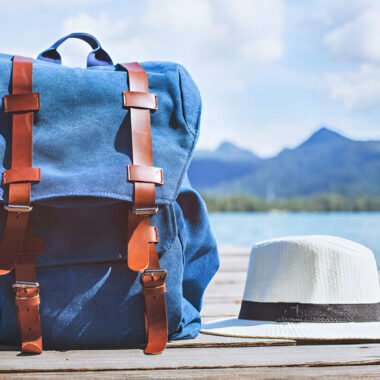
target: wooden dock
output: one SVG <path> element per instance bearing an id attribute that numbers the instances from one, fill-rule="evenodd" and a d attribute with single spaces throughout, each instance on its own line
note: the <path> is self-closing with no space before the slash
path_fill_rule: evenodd
<path id="1" fill-rule="evenodd" d="M 231 379 L 316 378 L 316 377 L 345 379 L 362 377 L 367 378 L 380 378 L 380 344 L 312 345 L 296 345 L 294 341 L 284 340 L 250 339 L 226 338 L 201 334 L 197 340 L 170 343 L 168 349 L 160 356 L 146 356 L 139 350 L 85 351 L 47 352 L 40 356 L 23 356 L 17 351 L 4 347 L 0 353 L 0 379 L 47 379 L 60 377 L 70 379 L 119 379 L 123 378 L 134 379 Z M 236 316 L 239 311 L 249 254 L 248 250 L 224 249 L 221 255 L 221 268 L 207 292 L 203 312 L 204 320 Z"/>

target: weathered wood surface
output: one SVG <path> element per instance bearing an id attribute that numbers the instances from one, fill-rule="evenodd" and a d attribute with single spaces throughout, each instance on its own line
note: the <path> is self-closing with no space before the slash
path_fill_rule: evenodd
<path id="1" fill-rule="evenodd" d="M 189 369 L 177 371 L 173 370 L 155 370 L 151 373 L 148 371 L 135 371 L 131 370 L 123 371 L 110 371 L 66 372 L 46 373 L 42 372 L 30 374 L 7 374 L 0 377 L 2 379 L 29 379 L 34 380 L 41 379 L 46 380 L 59 378 L 72 380 L 89 379 L 119 379 L 140 380 L 155 379 L 159 380 L 166 379 L 180 379 L 224 380 L 228 380 L 236 378 L 241 379 L 337 379 L 379 379 L 379 369 L 375 366 L 339 366 L 337 367 L 320 367 L 310 368 L 294 367 L 278 368 L 274 367 L 256 368 L 226 368 L 204 369 Z"/>
<path id="2" fill-rule="evenodd" d="M 244 347 L 204 348 L 183 348 L 169 349 L 162 355 L 145 356 L 141 350 L 115 350 L 109 351 L 97 350 L 87 351 L 45 352 L 43 356 L 21 356 L 15 351 L 1 352 L 2 360 L 0 366 L 0 371 L 4 373 L 17 371 L 26 372 L 62 371 L 131 370 L 169 369 L 175 370 L 192 368 L 196 369 L 221 368 L 240 368 L 300 366 L 310 366 L 314 367 L 348 365 L 380 365 L 380 345 L 375 344 L 361 345 L 339 345 L 327 346 L 323 345 L 303 346 Z"/>
<path id="3" fill-rule="evenodd" d="M 246 347 L 269 346 L 284 346 L 295 345 L 296 343 L 295 341 L 283 339 L 261 339 L 245 338 L 225 337 L 207 334 L 200 334 L 197 339 L 177 341 L 171 342 L 167 345 L 168 349 L 173 348 L 194 348 L 217 347 Z"/>
<path id="4" fill-rule="evenodd" d="M 22 356 L 15 350 L 4 347 L 0 355 L 0 379 L 22 378 L 45 379 L 61 377 L 70 379 L 97 378 L 117 379 L 121 378 L 136 379 L 172 379 L 176 378 L 223 379 L 241 378 L 245 379 L 294 378 L 380 378 L 380 344 L 322 345 L 296 346 L 294 341 L 284 340 L 227 338 L 201 334 L 197 340 L 170 343 L 164 354 L 157 356 L 145 356 L 138 350 L 86 351 L 46 352 L 40 356 Z M 221 256 L 221 268 L 206 293 L 203 312 L 204 320 L 236 316 L 239 311 L 241 298 L 243 293 L 249 254 L 249 250 L 224 250 Z"/>

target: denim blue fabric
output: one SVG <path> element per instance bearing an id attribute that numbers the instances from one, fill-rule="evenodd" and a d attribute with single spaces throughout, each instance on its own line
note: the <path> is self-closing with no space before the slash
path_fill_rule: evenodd
<path id="1" fill-rule="evenodd" d="M 33 187 L 32 201 L 54 198 L 82 196 L 90 196 L 110 198 L 131 201 L 133 185 L 126 180 L 126 165 L 131 163 L 131 153 L 128 110 L 122 107 L 122 91 L 128 90 L 126 72 L 117 70 L 115 66 L 94 67 L 89 69 L 72 68 L 35 60 L 33 67 L 34 92 L 40 92 L 41 104 L 40 112 L 36 113 L 33 133 L 34 145 L 34 167 L 41 167 L 42 181 Z M 147 62 L 142 64 L 148 73 L 150 92 L 158 95 L 159 109 L 151 114 L 154 164 L 164 169 L 165 185 L 157 188 L 157 204 L 166 204 L 175 202 L 179 188 L 197 139 L 201 104 L 199 93 L 191 78 L 184 68 L 176 64 Z M 1 169 L 8 168 L 10 163 L 10 147 L 11 117 L 0 108 L 0 157 L 4 157 Z M 0 55 L 0 98 L 8 94 L 11 75 L 11 56 Z M 0 190 L 0 198 L 4 190 Z"/>
<path id="2" fill-rule="evenodd" d="M 43 340 L 45 349 L 125 348 L 142 347 L 145 343 L 143 304 L 139 275 L 127 268 L 127 215 L 132 195 L 132 184 L 126 180 L 126 165 L 131 163 L 130 135 L 128 121 L 128 110 L 122 108 L 121 92 L 127 90 L 127 74 L 113 66 L 87 69 L 75 69 L 44 62 L 35 61 L 34 66 L 34 89 L 41 95 L 41 111 L 35 116 L 34 133 L 34 167 L 41 167 L 42 181 L 32 187 L 32 199 L 35 207 L 31 215 L 33 232 L 44 237 L 44 251 L 37 257 L 37 274 L 40 285 Z M 152 224 L 159 228 L 160 241 L 157 245 L 161 266 L 168 271 L 166 300 L 167 304 L 170 339 L 182 339 L 196 337 L 200 328 L 200 312 L 204 290 L 219 266 L 216 244 L 209 226 L 205 204 L 187 180 L 186 172 L 198 137 L 201 106 L 199 92 L 185 68 L 172 63 L 149 63 L 142 64 L 148 73 L 151 92 L 158 94 L 159 110 L 151 114 L 152 126 L 154 165 L 164 169 L 165 184 L 157 188 L 158 213 L 152 217 Z M 13 294 L 14 272 L 0 277 L 0 343 L 19 344 L 19 333 Z M 0 152 L 3 168 L 9 168 L 11 127 L 10 117 L 0 109 Z M 0 96 L 8 95 L 11 71 L 11 56 L 0 54 Z M 0 228 L 4 225 L 5 211 L 0 211 Z M 0 200 L 4 200 L 1 189 Z"/>

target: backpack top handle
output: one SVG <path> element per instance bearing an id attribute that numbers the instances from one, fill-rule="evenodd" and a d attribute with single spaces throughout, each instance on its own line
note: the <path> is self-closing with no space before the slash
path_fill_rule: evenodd
<path id="1" fill-rule="evenodd" d="M 89 34 L 85 33 L 72 33 L 62 38 L 57 41 L 50 47 L 38 55 L 37 59 L 39 60 L 57 64 L 61 64 L 62 62 L 61 56 L 57 50 L 60 45 L 67 40 L 72 38 L 77 39 L 84 41 L 90 45 L 93 50 L 89 54 L 87 58 L 87 67 L 100 66 L 106 66 L 113 65 L 113 61 L 109 55 L 101 46 L 98 40 L 93 36 Z"/>

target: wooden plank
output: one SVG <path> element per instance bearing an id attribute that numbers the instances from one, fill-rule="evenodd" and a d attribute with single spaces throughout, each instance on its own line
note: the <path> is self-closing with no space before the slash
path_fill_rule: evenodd
<path id="1" fill-rule="evenodd" d="M 221 295 L 223 295 L 225 291 L 231 292 L 234 291 L 240 292 L 244 291 L 245 285 L 245 281 L 236 281 L 234 282 L 226 277 L 228 276 L 223 277 L 221 276 L 214 282 L 212 282 L 206 290 L 206 295 L 210 293 L 218 293 Z M 234 294 L 237 296 L 241 298 L 243 294 L 241 293 L 239 294 Z"/>
<path id="2" fill-rule="evenodd" d="M 229 260 L 225 259 L 221 261 L 220 268 L 219 270 L 223 273 L 224 272 L 235 272 L 240 269 L 240 272 L 246 273 L 246 272 L 248 268 L 248 259 L 246 260 L 240 258 L 236 258 L 235 260 L 231 257 Z"/>
<path id="3" fill-rule="evenodd" d="M 278 346 L 269 347 L 219 348 L 206 348 L 188 349 L 184 348 L 168 349 L 162 355 L 146 356 L 139 350 L 118 350 L 106 351 L 102 350 L 84 351 L 46 352 L 40 356 L 20 356 L 18 352 L 10 351 L 1 352 L 0 373 L 37 372 L 55 371 L 59 372 L 72 371 L 94 371 L 164 369 L 237 368 L 300 366 L 318 366 L 367 365 L 380 365 L 380 344 L 365 344 L 367 345 L 301 346 L 288 347 Z"/>
<path id="4" fill-rule="evenodd" d="M 244 262 L 242 261 L 248 262 L 250 255 L 251 254 L 245 254 L 240 253 L 230 254 L 222 253 L 219 255 L 220 261 L 221 263 L 229 261 L 232 262 Z"/>
<path id="5" fill-rule="evenodd" d="M 220 308 L 221 304 L 224 302 L 229 305 L 231 305 L 238 304 L 240 307 L 241 302 L 240 299 L 237 298 L 227 297 L 224 298 L 218 295 L 214 296 L 208 296 L 206 300 L 208 304 L 214 304 Z"/>
<path id="6" fill-rule="evenodd" d="M 237 256 L 243 256 L 248 257 L 250 256 L 251 248 L 249 247 L 243 247 L 225 246 L 219 246 L 219 256 L 221 257 L 232 256 L 236 257 Z"/>
<path id="7" fill-rule="evenodd" d="M 202 310 L 202 316 L 205 317 L 212 317 L 215 319 L 219 319 L 227 317 L 237 317 L 239 313 L 240 309 L 240 302 L 235 304 L 229 304 L 223 305 L 219 303 L 212 303 L 207 301 L 204 306 Z"/>
<path id="8" fill-rule="evenodd" d="M 245 271 L 237 272 L 219 271 L 216 275 L 212 281 L 210 285 L 214 285 L 213 286 L 217 285 L 230 283 L 231 284 L 245 284 L 246 277 L 246 273 Z"/>
<path id="9" fill-rule="evenodd" d="M 266 339 L 244 338 L 226 337 L 208 334 L 200 334 L 196 339 L 175 341 L 168 344 L 168 348 L 194 348 L 217 347 L 244 347 L 267 346 L 275 346 L 294 345 L 297 343 L 293 340 L 279 339 Z"/>
<path id="10" fill-rule="evenodd" d="M 373 366 L 321 367 L 314 367 L 304 368 L 300 367 L 280 368 L 273 367 L 265 368 L 197 369 L 171 370 L 139 371 L 128 370 L 124 371 L 111 371 L 67 372 L 43 373 L 45 372 L 10 374 L 4 374 L 0 377 L 5 380 L 22 379 L 36 380 L 40 379 L 47 380 L 60 378 L 73 380 L 90 379 L 127 379 L 131 380 L 164 379 L 198 379 L 202 380 L 233 379 L 303 379 L 317 378 L 330 379 L 356 379 L 360 378 L 371 379 L 378 379 L 380 376 L 380 366 L 372 365 Z"/>
<path id="11" fill-rule="evenodd" d="M 240 305 L 242 298 L 243 294 L 243 290 L 241 289 L 240 288 L 241 293 L 240 295 L 236 295 L 232 292 L 231 292 L 227 289 L 226 289 L 224 294 L 221 294 L 218 292 L 210 290 L 210 291 L 206 293 L 205 298 L 205 302 L 210 302 L 208 301 L 216 300 L 222 304 L 226 304 L 230 303 L 232 304 L 239 303 Z"/>

